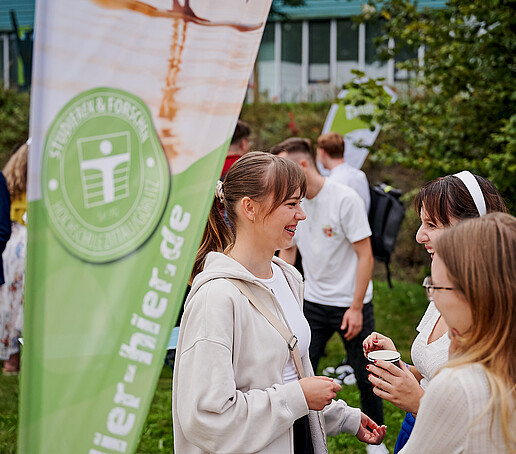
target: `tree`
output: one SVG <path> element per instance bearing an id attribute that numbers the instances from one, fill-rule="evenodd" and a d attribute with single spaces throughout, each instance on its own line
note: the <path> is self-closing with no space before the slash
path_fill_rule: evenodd
<path id="1" fill-rule="evenodd" d="M 370 1 L 359 20 L 378 21 L 382 24 L 383 34 L 376 42 L 380 59 L 387 60 L 409 50 L 413 56 L 397 66 L 409 71 L 412 76 L 408 84 L 407 96 L 402 96 L 394 105 L 382 100 L 381 80 L 373 80 L 365 84 L 349 83 L 346 88 L 352 88 L 343 102 L 358 105 L 373 101 L 381 106 L 374 114 L 362 117 L 367 121 L 382 124 L 382 143 L 371 157 L 380 161 L 424 169 L 428 179 L 466 169 L 484 176 L 493 181 L 514 211 L 516 204 L 516 22 L 515 0 L 449 0 L 443 9 L 418 9 L 417 4 L 404 0 L 385 1 Z M 417 59 L 417 50 L 424 47 L 424 60 Z M 395 46 L 389 46 L 390 38 L 394 39 Z"/>

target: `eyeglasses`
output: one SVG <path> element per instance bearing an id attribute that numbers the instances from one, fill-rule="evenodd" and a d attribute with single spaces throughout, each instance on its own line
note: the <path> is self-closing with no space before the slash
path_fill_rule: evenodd
<path id="1" fill-rule="evenodd" d="M 426 295 L 429 301 L 433 301 L 433 297 L 435 289 L 436 290 L 454 290 L 454 288 L 450 287 L 445 287 L 432 285 L 432 283 L 431 276 L 427 276 L 424 280 L 422 286 L 425 290 L 426 291 Z"/>

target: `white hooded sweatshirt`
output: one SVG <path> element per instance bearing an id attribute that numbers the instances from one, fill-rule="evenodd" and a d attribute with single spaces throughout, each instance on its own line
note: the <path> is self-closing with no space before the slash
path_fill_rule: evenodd
<path id="1" fill-rule="evenodd" d="M 172 405 L 175 453 L 182 454 L 232 453 L 293 454 L 293 422 L 308 413 L 315 454 L 327 453 L 326 434 L 333 435 L 344 432 L 356 435 L 360 426 L 361 410 L 350 407 L 342 400 L 335 401 L 321 412 L 309 411 L 303 392 L 298 381 L 283 384 L 283 372 L 290 355 L 285 341 L 280 335 L 227 278 L 235 278 L 246 282 L 255 295 L 271 311 L 280 318 L 279 305 L 273 293 L 238 262 L 223 254 L 213 252 L 208 254 L 204 270 L 194 279 L 181 323 L 174 369 Z M 302 278 L 295 268 L 274 256 L 273 260 L 281 268 L 302 310 L 303 292 Z M 307 375 L 314 375 L 307 355 L 303 363 Z"/>

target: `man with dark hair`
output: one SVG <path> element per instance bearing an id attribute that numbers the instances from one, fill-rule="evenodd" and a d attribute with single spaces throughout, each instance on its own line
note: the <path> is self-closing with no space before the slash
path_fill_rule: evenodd
<path id="1" fill-rule="evenodd" d="M 367 360 L 363 354 L 362 342 L 374 329 L 371 275 L 374 261 L 370 241 L 371 232 L 363 201 L 355 191 L 320 175 L 316 166 L 315 156 L 309 140 L 301 138 L 290 138 L 275 146 L 270 152 L 290 159 L 299 164 L 307 179 L 306 197 L 301 204 L 307 216 L 306 220 L 298 224 L 294 238 L 294 247 L 279 252 L 279 257 L 294 265 L 297 249 L 301 254 L 305 280 L 305 291 L 304 312 L 311 328 L 312 338 L 308 353 L 315 371 L 326 344 L 334 332 L 338 332 L 343 340 L 348 356 L 349 363 L 354 369 L 361 398 L 362 410 L 378 424 L 383 424 L 383 401 L 373 393 L 373 386 L 367 379 Z M 378 452 L 387 452 L 384 445 L 380 445 Z"/>
<path id="2" fill-rule="evenodd" d="M 366 211 L 369 212 L 370 204 L 370 193 L 368 180 L 364 172 L 351 166 L 345 162 L 344 158 L 345 144 L 342 136 L 335 132 L 330 132 L 320 136 L 317 141 L 317 158 L 324 168 L 330 170 L 329 178 L 337 182 L 348 186 L 355 190 L 364 201 L 366 207 Z"/>
<path id="3" fill-rule="evenodd" d="M 223 178 L 228 170 L 234 162 L 242 156 L 249 151 L 250 145 L 249 139 L 251 132 L 250 126 L 244 121 L 238 120 L 230 145 L 228 149 L 227 156 L 223 167 L 222 174 L 221 178 Z"/>

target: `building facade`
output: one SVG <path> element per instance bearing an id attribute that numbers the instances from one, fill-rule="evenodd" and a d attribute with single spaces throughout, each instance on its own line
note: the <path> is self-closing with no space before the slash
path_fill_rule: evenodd
<path id="1" fill-rule="evenodd" d="M 358 24 L 351 19 L 362 12 L 363 0 L 305 0 L 305 5 L 297 7 L 280 7 L 279 9 L 287 17 L 271 17 L 266 25 L 248 97 L 250 101 L 259 94 L 260 100 L 278 102 L 318 101 L 334 98 L 343 83 L 350 81 L 353 77 L 350 71 L 357 68 L 371 78 L 383 77 L 391 85 L 407 79 L 407 74 L 396 69 L 394 60 L 384 63 L 377 61 L 374 40 L 380 33 L 380 24 Z M 419 0 L 419 7 L 443 8 L 445 4 L 445 0 Z"/>
<path id="2" fill-rule="evenodd" d="M 377 60 L 374 39 L 380 35 L 380 24 L 358 24 L 351 19 L 361 13 L 366 0 L 304 0 L 304 5 L 296 7 L 277 6 L 280 15 L 270 17 L 265 28 L 255 68 L 251 77 L 247 98 L 249 102 L 256 100 L 278 102 L 320 101 L 334 99 L 343 84 L 353 78 L 352 69 L 361 70 L 371 78 L 384 77 L 390 86 L 407 79 L 407 74 L 396 69 L 394 60 L 384 63 Z M 1 0 L 0 5 L 0 82 L 4 88 L 21 87 L 27 88 L 30 84 L 30 77 L 32 57 L 32 40 L 34 24 L 35 0 Z M 419 7 L 441 8 L 445 6 L 445 0 L 418 0 Z M 18 29 L 16 34 L 13 16 Z"/>
<path id="3" fill-rule="evenodd" d="M 34 23 L 35 7 L 35 0 L 0 0 L 0 84 L 4 89 L 15 88 L 28 88 L 30 84 L 30 80 L 32 65 L 32 44 Z"/>

